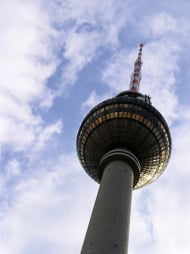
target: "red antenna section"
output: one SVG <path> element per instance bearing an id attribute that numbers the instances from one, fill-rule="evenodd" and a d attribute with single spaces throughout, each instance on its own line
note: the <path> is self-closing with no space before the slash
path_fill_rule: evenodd
<path id="1" fill-rule="evenodd" d="M 144 45 L 141 43 L 139 46 L 139 51 L 137 60 L 135 62 L 134 67 L 134 71 L 131 76 L 130 88 L 129 89 L 130 91 L 137 92 L 139 91 L 140 82 L 141 78 L 141 74 L 142 58 L 141 60 L 142 56 L 142 49 Z"/>

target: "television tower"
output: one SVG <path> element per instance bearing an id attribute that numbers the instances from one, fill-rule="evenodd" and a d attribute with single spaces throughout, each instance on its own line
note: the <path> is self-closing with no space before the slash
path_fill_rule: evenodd
<path id="1" fill-rule="evenodd" d="M 86 172 L 96 181 L 100 184 L 98 193 L 82 249 L 81 254 L 126 254 L 128 247 L 128 239 L 130 212 L 132 189 L 138 189 L 156 180 L 162 173 L 166 167 L 170 157 L 171 151 L 171 139 L 168 126 L 162 115 L 151 105 L 150 97 L 139 92 L 139 88 L 141 77 L 141 72 L 142 60 L 141 60 L 143 44 L 140 44 L 139 53 L 134 65 L 134 71 L 132 74 L 129 90 L 119 93 L 116 97 L 103 101 L 92 109 L 87 115 L 83 121 L 79 130 L 77 138 L 77 150 L 80 161 Z"/>

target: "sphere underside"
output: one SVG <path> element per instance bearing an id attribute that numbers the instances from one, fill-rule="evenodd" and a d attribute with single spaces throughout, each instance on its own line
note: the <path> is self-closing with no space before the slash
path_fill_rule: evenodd
<path id="1" fill-rule="evenodd" d="M 148 184 L 158 178 L 165 168 L 168 162 L 171 152 L 171 140 L 168 127 L 164 119 L 158 111 L 154 107 L 147 103 L 138 99 L 124 96 L 107 100 L 101 103 L 91 110 L 82 123 L 77 138 L 77 149 L 79 158 L 85 170 L 92 178 L 98 182 L 100 182 L 103 173 L 99 165 L 101 159 L 104 154 L 109 151 L 116 148 L 121 147 L 128 149 L 138 158 L 141 166 L 141 170 L 139 180 L 134 188 L 136 189 Z"/>

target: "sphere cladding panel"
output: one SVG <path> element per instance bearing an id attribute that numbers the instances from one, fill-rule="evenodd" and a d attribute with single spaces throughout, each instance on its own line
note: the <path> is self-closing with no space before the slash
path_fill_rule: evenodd
<path id="1" fill-rule="evenodd" d="M 90 111 L 85 118 L 80 127 L 77 139 L 77 149 L 79 158 L 85 170 L 92 178 L 100 183 L 103 172 L 100 170 L 99 163 L 104 154 L 114 148 L 123 147 L 129 149 L 138 159 L 141 165 L 140 178 L 134 189 L 139 188 L 150 183 L 159 177 L 167 165 L 171 152 L 171 140 L 168 126 L 161 114 L 151 105 L 138 99 L 124 96 L 107 100 L 99 104 Z"/>

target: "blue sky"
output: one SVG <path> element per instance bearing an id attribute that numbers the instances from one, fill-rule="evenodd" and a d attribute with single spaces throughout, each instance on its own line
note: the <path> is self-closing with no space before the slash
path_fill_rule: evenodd
<path id="1" fill-rule="evenodd" d="M 128 89 L 131 75 L 140 42 L 144 42 L 141 92 L 151 96 L 153 105 L 162 113 L 170 127 L 173 144 L 172 156 L 167 169 L 157 181 L 146 187 L 133 192 L 133 196 L 130 231 L 129 253 L 164 254 L 189 254 L 190 214 L 189 194 L 190 164 L 188 158 L 190 151 L 190 104 L 189 100 L 190 88 L 189 84 L 190 50 L 190 20 L 189 15 L 190 3 L 186 1 L 172 1 L 108 0 L 103 1 L 95 0 L 64 0 L 37 0 L 2 0 L 0 4 L 0 123 L 0 253 L 5 254 L 76 254 L 80 251 L 98 188 L 97 184 L 86 175 L 78 160 L 75 147 L 77 131 L 84 116 L 97 103 L 115 95 L 120 91 Z"/>

